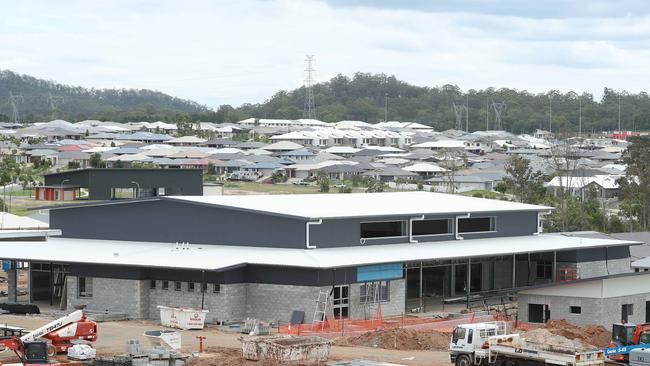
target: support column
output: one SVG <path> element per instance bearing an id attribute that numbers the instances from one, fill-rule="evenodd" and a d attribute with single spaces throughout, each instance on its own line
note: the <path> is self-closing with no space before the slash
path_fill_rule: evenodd
<path id="1" fill-rule="evenodd" d="M 15 260 L 12 260 L 9 271 L 7 272 L 8 298 L 8 302 L 17 302 L 18 298 L 17 293 L 18 281 L 18 277 L 17 264 Z"/>
<path id="2" fill-rule="evenodd" d="M 513 258 L 512 273 L 512 288 L 514 289 L 516 286 L 516 254 L 513 254 Z"/>
<path id="3" fill-rule="evenodd" d="M 466 306 L 469 311 L 470 305 L 471 283 L 471 258 L 468 258 L 467 268 L 466 275 Z"/>
<path id="4" fill-rule="evenodd" d="M 423 296 L 423 264 L 424 263 L 420 262 L 419 275 L 419 290 L 420 308 L 420 312 L 425 312 L 425 306 Z"/>
<path id="5" fill-rule="evenodd" d="M 553 256 L 552 275 L 552 282 L 554 283 L 556 282 L 557 270 L 557 251 L 555 251 L 553 252 L 554 258 Z"/>

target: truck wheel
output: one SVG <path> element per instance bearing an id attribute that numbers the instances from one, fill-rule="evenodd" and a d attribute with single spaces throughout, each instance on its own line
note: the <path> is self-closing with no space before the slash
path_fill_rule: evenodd
<path id="1" fill-rule="evenodd" d="M 49 357 L 53 357 L 57 355 L 56 347 L 51 344 L 47 346 L 47 356 Z"/>
<path id="2" fill-rule="evenodd" d="M 466 355 L 459 355 L 456 359 L 456 361 L 455 365 L 458 366 L 471 366 L 472 364 L 469 357 Z"/>

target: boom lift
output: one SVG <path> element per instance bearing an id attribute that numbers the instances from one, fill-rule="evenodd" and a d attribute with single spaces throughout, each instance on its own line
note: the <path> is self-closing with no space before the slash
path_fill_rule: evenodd
<path id="1" fill-rule="evenodd" d="M 19 335 L 14 335 L 0 339 L 0 346 L 13 351 L 22 361 L 24 365 L 51 363 L 47 358 L 53 356 L 58 353 L 65 352 L 73 345 L 71 341 L 76 340 L 96 341 L 97 337 L 97 326 L 95 322 L 88 319 L 80 309 L 44 325 L 28 333 L 23 335 L 21 328 L 13 328 Z M 41 339 L 48 339 L 51 343 L 49 345 Z M 9 328 L 4 328 L 6 333 Z"/>
<path id="2" fill-rule="evenodd" d="M 630 351 L 635 348 L 649 347 L 650 343 L 650 323 L 639 324 L 625 323 L 613 323 L 612 332 L 612 340 L 605 352 L 609 359 L 616 361 L 627 362 L 628 360 Z"/>

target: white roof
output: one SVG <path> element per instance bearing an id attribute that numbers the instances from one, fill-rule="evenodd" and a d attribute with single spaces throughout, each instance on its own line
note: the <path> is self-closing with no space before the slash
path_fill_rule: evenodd
<path id="1" fill-rule="evenodd" d="M 324 151 L 333 154 L 353 154 L 357 152 L 361 151 L 361 149 L 353 148 L 355 147 L 345 146 L 333 146 L 323 150 Z"/>
<path id="2" fill-rule="evenodd" d="M 545 184 L 548 187 L 559 187 L 580 189 L 592 183 L 595 183 L 606 189 L 616 189 L 619 187 L 617 180 L 625 176 L 623 175 L 596 175 L 594 176 L 569 177 L 567 176 L 555 176 L 552 180 Z"/>
<path id="3" fill-rule="evenodd" d="M 464 147 L 464 142 L 459 140 L 439 140 L 437 141 L 429 141 L 417 144 L 411 145 L 412 148 L 457 148 Z"/>
<path id="4" fill-rule="evenodd" d="M 637 295 L 650 293 L 650 273 L 641 272 L 637 274 L 632 274 L 621 276 L 588 280 L 570 283 L 555 284 L 538 288 L 530 289 L 518 292 L 521 295 L 556 296 L 587 298 L 608 298 Z"/>
<path id="5" fill-rule="evenodd" d="M 551 207 L 532 205 L 506 201 L 462 196 L 442 193 L 426 192 L 388 192 L 382 193 L 324 194 L 275 195 L 217 196 L 169 196 L 164 199 L 194 202 L 211 205 L 304 218 L 334 218 L 357 217 L 415 215 L 430 214 L 464 214 L 470 212 L 530 211 L 541 211 L 552 210 Z"/>
<path id="6" fill-rule="evenodd" d="M 175 138 L 165 141 L 165 143 L 193 143 L 197 144 L 200 143 L 204 143 L 208 140 L 195 136 L 183 136 Z"/>
<path id="7" fill-rule="evenodd" d="M 15 215 L 10 213 L 4 212 L 0 212 L 0 230 L 15 229 L 46 229 L 50 226 L 47 223 L 28 217 Z"/>
<path id="8" fill-rule="evenodd" d="M 436 164 L 423 162 L 424 163 L 418 163 L 402 168 L 405 170 L 413 172 L 446 172 L 447 170 L 437 165 Z"/>
<path id="9" fill-rule="evenodd" d="M 263 147 L 261 148 L 268 151 L 294 150 L 296 150 L 304 147 L 305 146 L 289 141 L 280 141 Z"/>
<path id="10" fill-rule="evenodd" d="M 175 243 L 163 243 L 59 238 L 51 238 L 46 241 L 0 241 L 0 251 L 2 258 L 10 259 L 73 263 L 115 264 L 117 265 L 216 270 L 249 264 L 314 268 L 330 268 L 424 260 L 462 258 L 553 251 L 558 250 L 579 249 L 638 244 L 630 241 L 571 237 L 558 234 L 543 234 L 534 236 L 442 241 L 435 242 L 310 249 L 296 249 L 190 244 L 181 250 Z"/>

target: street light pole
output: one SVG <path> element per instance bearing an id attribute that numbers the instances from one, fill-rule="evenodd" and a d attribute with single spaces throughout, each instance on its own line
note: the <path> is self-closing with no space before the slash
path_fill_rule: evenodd
<path id="1" fill-rule="evenodd" d="M 139 198 L 140 186 L 138 182 L 134 181 L 131 182 L 131 183 L 136 185 L 137 187 L 136 193 L 136 197 L 134 198 Z"/>
<path id="2" fill-rule="evenodd" d="M 384 122 L 389 122 L 387 121 L 388 111 L 388 104 L 387 106 L 388 100 L 388 93 L 385 93 L 385 115 Z"/>
<path id="3" fill-rule="evenodd" d="M 582 120 L 581 107 L 581 98 L 582 97 L 578 96 L 579 106 L 579 137 L 581 137 L 581 124 Z"/>
<path id="4" fill-rule="evenodd" d="M 549 132 L 552 132 L 552 94 L 549 94 Z"/>

